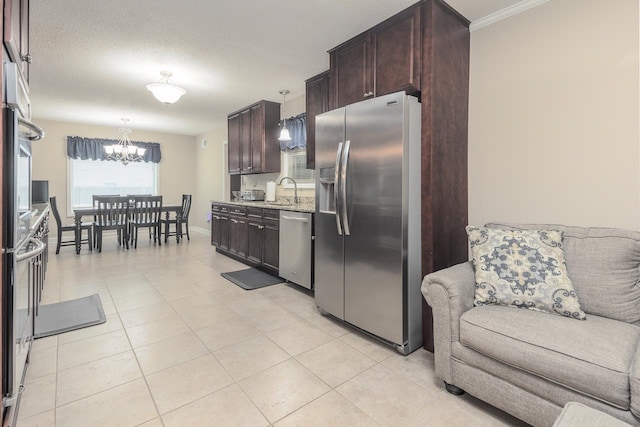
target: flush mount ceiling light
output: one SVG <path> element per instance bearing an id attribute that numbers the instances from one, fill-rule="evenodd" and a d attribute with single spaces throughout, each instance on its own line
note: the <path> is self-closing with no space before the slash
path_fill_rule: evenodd
<path id="1" fill-rule="evenodd" d="M 117 144 L 109 145 L 105 145 L 104 148 L 107 155 L 107 160 L 112 160 L 121 161 L 125 166 L 130 162 L 135 162 L 143 160 L 146 149 L 135 145 L 130 141 L 129 134 L 131 133 L 131 129 L 127 126 L 128 118 L 122 118 L 123 123 L 123 127 L 118 129 L 121 134 Z"/>
<path id="2" fill-rule="evenodd" d="M 282 111 L 282 115 L 284 119 L 283 125 L 278 139 L 281 141 L 290 141 L 291 137 L 289 131 L 286 127 L 286 120 L 285 109 L 286 95 L 290 93 L 290 91 L 285 89 L 279 91 L 280 94 L 283 95 Z"/>
<path id="3" fill-rule="evenodd" d="M 170 78 L 173 74 L 167 71 L 162 71 L 161 73 L 162 77 L 159 83 L 148 84 L 146 87 L 154 96 L 158 100 L 166 104 L 171 104 L 177 102 L 181 96 L 185 94 L 186 90 L 170 83 Z"/>

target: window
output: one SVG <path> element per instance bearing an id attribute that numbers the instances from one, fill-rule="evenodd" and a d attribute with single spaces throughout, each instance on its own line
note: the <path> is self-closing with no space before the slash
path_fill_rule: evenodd
<path id="1" fill-rule="evenodd" d="M 283 176 L 288 176 L 296 180 L 299 188 L 315 188 L 315 177 L 313 169 L 306 169 L 306 149 L 295 149 L 293 150 L 284 152 L 282 160 L 283 160 Z M 285 181 L 285 188 L 293 188 L 293 184 L 289 181 Z"/>
<path id="2" fill-rule="evenodd" d="M 106 161 L 69 159 L 69 213 L 75 208 L 86 207 L 92 207 L 92 196 L 102 194 L 106 195 L 149 194 L 158 194 L 158 164 L 150 162 L 135 162 L 125 165 L 117 161 Z"/>

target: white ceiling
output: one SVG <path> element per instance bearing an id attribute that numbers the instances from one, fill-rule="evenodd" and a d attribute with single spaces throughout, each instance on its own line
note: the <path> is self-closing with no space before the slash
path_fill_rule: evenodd
<path id="1" fill-rule="evenodd" d="M 327 69 L 329 65 L 327 50 L 356 35 L 411 5 L 418 0 L 228 0 L 31 0 L 31 96 L 34 118 L 118 127 L 122 116 L 130 119 L 130 128 L 198 136 L 225 120 L 228 113 L 262 99 L 282 101 L 278 91 L 283 88 L 290 89 L 289 99 L 304 95 L 304 80 Z M 520 0 L 448 0 L 450 4 L 471 22 L 520 2 Z M 159 80 L 162 69 L 173 72 L 173 82 L 187 90 L 187 94 L 175 104 L 165 105 L 155 100 L 145 85 Z"/>

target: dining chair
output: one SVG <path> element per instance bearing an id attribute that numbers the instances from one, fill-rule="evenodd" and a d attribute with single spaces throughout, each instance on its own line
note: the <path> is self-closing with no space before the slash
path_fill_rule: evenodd
<path id="1" fill-rule="evenodd" d="M 98 252 L 102 251 L 103 232 L 107 230 L 116 230 L 118 238 L 119 245 L 123 245 L 129 250 L 128 234 L 127 231 L 128 223 L 127 218 L 129 207 L 128 197 L 124 196 L 122 197 L 104 196 L 95 196 L 97 208 L 97 219 L 93 226 L 96 231 Z"/>
<path id="2" fill-rule="evenodd" d="M 56 254 L 59 254 L 61 246 L 75 246 L 76 240 L 76 225 L 62 225 L 61 218 L 57 206 L 56 196 L 54 196 L 49 198 L 51 208 L 58 230 L 57 237 Z M 93 222 L 81 222 L 81 235 L 83 230 L 87 230 L 87 239 L 81 239 L 81 244 L 86 243 L 91 251 L 93 247 L 92 237 L 93 235 Z M 63 232 L 70 232 L 73 231 L 73 239 L 66 240 L 62 240 L 63 236 Z"/>
<path id="3" fill-rule="evenodd" d="M 162 196 L 134 196 L 130 206 L 131 212 L 129 216 L 129 231 L 134 248 L 137 248 L 138 234 L 139 228 L 148 228 L 150 237 L 153 231 L 154 244 L 157 241 L 161 246 L 161 235 L 160 222 L 162 210 Z"/>
<path id="4" fill-rule="evenodd" d="M 100 197 L 118 197 L 121 195 L 119 194 L 102 194 L 100 195 L 92 195 L 92 207 L 97 209 L 98 207 L 97 202 L 97 198 Z M 93 240 L 94 246 L 92 247 L 96 248 L 97 246 L 97 231 L 94 226 L 93 231 Z M 97 215 L 94 215 L 94 224 L 97 220 Z"/>
<path id="5" fill-rule="evenodd" d="M 164 227 L 164 231 L 165 237 L 164 236 L 165 244 L 168 240 L 169 236 L 176 236 L 176 241 L 179 243 L 182 238 L 183 232 L 185 232 L 188 240 L 190 240 L 188 225 L 188 221 L 191 205 L 192 195 L 183 194 L 182 199 L 182 208 L 180 212 L 177 212 L 174 218 L 168 217 L 164 219 L 161 219 L 161 223 Z M 169 226 L 173 224 L 175 227 L 175 231 L 171 232 Z"/>

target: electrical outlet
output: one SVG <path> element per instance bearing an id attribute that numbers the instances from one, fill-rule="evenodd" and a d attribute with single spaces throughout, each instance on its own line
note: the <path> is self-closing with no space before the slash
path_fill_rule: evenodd
<path id="1" fill-rule="evenodd" d="M 201 148 L 206 148 L 207 146 L 207 139 L 202 139 L 201 142 Z"/>

